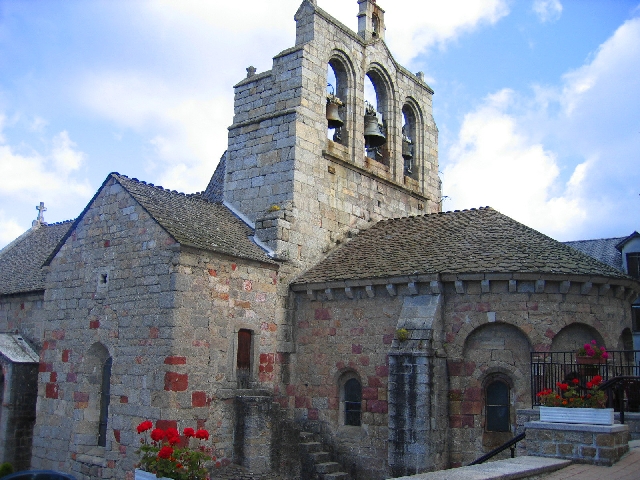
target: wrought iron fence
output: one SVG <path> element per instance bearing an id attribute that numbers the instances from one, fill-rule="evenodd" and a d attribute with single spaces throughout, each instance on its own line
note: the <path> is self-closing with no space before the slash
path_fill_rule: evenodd
<path id="1" fill-rule="evenodd" d="M 640 411 L 640 350 L 627 350 L 623 351 L 608 351 L 609 357 L 598 362 L 586 363 L 581 359 L 576 357 L 575 351 L 567 352 L 531 352 L 531 386 L 532 406 L 540 406 L 539 400 L 536 394 L 542 390 L 549 388 L 556 390 L 556 383 L 561 382 L 565 383 L 577 378 L 579 382 L 579 387 L 586 389 L 586 384 L 594 375 L 600 375 L 605 382 L 616 377 L 637 377 L 639 382 L 632 382 L 639 388 L 626 389 L 625 399 L 616 399 L 616 411 L 623 409 L 627 411 Z"/>

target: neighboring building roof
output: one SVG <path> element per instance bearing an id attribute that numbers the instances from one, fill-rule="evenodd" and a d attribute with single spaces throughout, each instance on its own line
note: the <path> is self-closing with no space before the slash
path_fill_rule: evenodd
<path id="1" fill-rule="evenodd" d="M 633 239 L 640 237 L 640 234 L 636 231 L 635 230 L 632 234 L 626 237 L 622 238 L 620 242 L 614 247 L 621 252 L 626 244 Z"/>
<path id="2" fill-rule="evenodd" d="M 628 279 L 623 273 L 512 219 L 490 208 L 485 208 L 433 214 L 380 221 L 328 255 L 324 260 L 300 276 L 294 283 L 316 283 L 423 274 L 510 273 L 528 273 L 593 275 Z"/>
<path id="3" fill-rule="evenodd" d="M 27 343 L 21 335 L 4 334 L 0 334 L 0 353 L 13 363 L 39 363 L 39 356 Z"/>
<path id="4" fill-rule="evenodd" d="M 224 179 L 226 171 L 226 151 L 220 159 L 215 171 L 211 178 L 206 190 L 201 194 L 209 201 L 217 203 L 222 203 L 224 199 Z"/>
<path id="5" fill-rule="evenodd" d="M 43 265 L 72 225 L 72 220 L 49 225 L 41 224 L 30 229 L 0 251 L 0 295 L 4 295 L 44 290 L 45 275 L 42 269 Z"/>
<path id="6" fill-rule="evenodd" d="M 565 244 L 580 251 L 585 254 L 590 256 L 601 262 L 605 263 L 618 270 L 623 271 L 622 255 L 616 247 L 619 243 L 628 237 L 618 237 L 612 238 L 563 242 Z"/>
<path id="7" fill-rule="evenodd" d="M 205 250 L 218 252 L 232 256 L 270 263 L 275 263 L 267 255 L 265 251 L 249 238 L 254 235 L 254 231 L 222 204 L 209 201 L 199 194 L 187 195 L 142 182 L 116 173 L 109 174 L 159 223 L 179 244 Z"/>

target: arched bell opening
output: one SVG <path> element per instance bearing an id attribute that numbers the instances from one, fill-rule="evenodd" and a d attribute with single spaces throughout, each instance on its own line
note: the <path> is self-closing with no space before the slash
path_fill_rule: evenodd
<path id="1" fill-rule="evenodd" d="M 404 166 L 404 175 L 412 178 L 418 181 L 419 171 L 417 160 L 417 147 L 418 143 L 417 138 L 417 119 L 414 110 L 406 103 L 402 109 L 402 118 L 403 122 L 402 129 L 402 146 L 401 150 Z"/>
<path id="2" fill-rule="evenodd" d="M 327 138 L 333 141 L 344 145 L 348 145 L 347 109 L 348 95 L 348 77 L 346 68 L 338 58 L 332 58 L 327 65 L 326 115 L 327 123 Z"/>
<path id="3" fill-rule="evenodd" d="M 369 71 L 365 77 L 364 90 L 365 103 L 364 122 L 365 156 L 388 166 L 389 164 L 389 153 L 387 125 L 388 103 L 388 95 L 381 77 L 376 71 Z"/>

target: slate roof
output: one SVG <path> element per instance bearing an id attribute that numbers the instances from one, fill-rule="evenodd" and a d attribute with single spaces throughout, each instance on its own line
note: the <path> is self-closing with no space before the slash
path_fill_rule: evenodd
<path id="1" fill-rule="evenodd" d="M 200 194 L 186 194 L 168 190 L 115 173 L 110 174 L 177 242 L 183 245 L 221 253 L 236 257 L 271 263 L 276 263 L 267 256 L 266 252 L 250 239 L 254 231 L 222 204 L 209 201 Z"/>
<path id="2" fill-rule="evenodd" d="M 222 203 L 224 199 L 224 178 L 226 171 L 226 151 L 220 159 L 215 171 L 214 172 L 206 189 L 202 194 L 207 200 L 218 203 Z"/>
<path id="3" fill-rule="evenodd" d="M 294 283 L 303 284 L 425 274 L 507 273 L 568 274 L 602 276 L 629 279 L 623 273 L 506 216 L 493 209 L 484 208 L 409 217 L 380 221 L 331 253 L 323 260 L 296 279 Z"/>
<path id="4" fill-rule="evenodd" d="M 44 290 L 44 283 L 45 277 L 42 267 L 55 248 L 71 227 L 72 221 L 48 225 L 44 224 L 30 229 L 0 251 L 0 294 L 4 295 Z"/>
<path id="5" fill-rule="evenodd" d="M 618 237 L 614 238 L 574 241 L 564 242 L 565 244 L 586 254 L 618 270 L 623 271 L 622 257 L 621 252 L 615 247 L 628 237 Z"/>

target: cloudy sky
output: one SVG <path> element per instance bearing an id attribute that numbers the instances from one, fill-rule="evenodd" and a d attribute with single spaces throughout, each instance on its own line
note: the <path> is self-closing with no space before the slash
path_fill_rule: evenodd
<path id="1" fill-rule="evenodd" d="M 293 16 L 301 0 L 245 0 L 241 2 L 203 0 L 0 0 L 0 248 L 29 228 L 37 213 L 35 206 L 43 200 L 48 208 L 44 218 L 50 223 L 73 218 L 79 214 L 109 172 L 115 171 L 184 192 L 202 191 L 226 147 L 227 129 L 232 119 L 233 85 L 246 76 L 246 67 L 253 64 L 259 72 L 270 69 L 272 56 L 294 44 L 295 28 Z M 488 205 L 559 240 L 625 236 L 640 228 L 640 1 L 614 0 L 378 0 L 385 13 L 387 43 L 398 60 L 412 71 L 423 71 L 434 92 L 434 114 L 440 133 L 440 167 L 446 211 Z M 318 5 L 355 30 L 357 26 L 357 0 L 318 0 Z"/>

